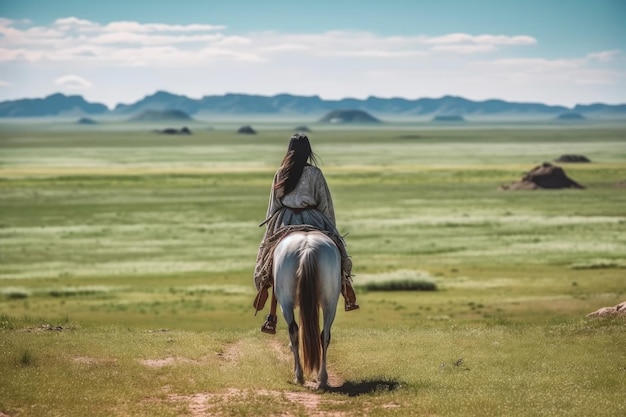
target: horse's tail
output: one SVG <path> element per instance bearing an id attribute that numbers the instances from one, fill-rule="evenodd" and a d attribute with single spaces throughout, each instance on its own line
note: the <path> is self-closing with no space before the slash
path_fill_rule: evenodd
<path id="1" fill-rule="evenodd" d="M 301 253 L 299 266 L 296 273 L 298 285 L 297 288 L 300 316 L 300 341 L 302 359 L 305 372 L 312 372 L 320 368 L 322 350 L 319 323 L 318 294 L 317 290 L 319 279 L 319 269 L 316 259 L 318 254 L 316 247 L 306 247 Z"/>

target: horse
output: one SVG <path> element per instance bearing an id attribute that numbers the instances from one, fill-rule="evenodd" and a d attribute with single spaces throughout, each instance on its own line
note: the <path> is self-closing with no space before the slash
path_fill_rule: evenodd
<path id="1" fill-rule="evenodd" d="M 278 243 L 273 254 L 274 267 L 273 274 L 275 296 L 280 306 L 289 331 L 290 347 L 294 357 L 295 383 L 304 384 L 304 372 L 309 373 L 318 371 L 317 377 L 318 389 L 329 389 L 326 365 L 327 352 L 331 337 L 331 327 L 335 317 L 337 305 L 341 289 L 341 256 L 333 240 L 323 233 L 316 231 L 297 231 L 289 234 Z M 323 315 L 323 329 L 320 335 L 319 308 L 321 307 Z M 294 308 L 299 305 L 299 326 L 295 321 Z M 302 356 L 304 367 L 300 364 L 300 356 Z"/>

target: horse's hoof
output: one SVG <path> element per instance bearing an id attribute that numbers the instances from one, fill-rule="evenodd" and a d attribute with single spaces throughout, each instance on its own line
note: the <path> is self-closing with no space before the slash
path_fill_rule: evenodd
<path id="1" fill-rule="evenodd" d="M 294 381 L 294 383 L 300 385 L 304 385 L 304 378 L 295 378 Z"/>

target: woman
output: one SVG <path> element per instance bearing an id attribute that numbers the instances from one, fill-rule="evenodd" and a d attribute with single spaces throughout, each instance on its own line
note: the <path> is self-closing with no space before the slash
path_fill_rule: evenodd
<path id="1" fill-rule="evenodd" d="M 359 309 L 351 282 L 352 263 L 346 251 L 345 243 L 336 228 L 334 209 L 330 191 L 321 170 L 317 166 L 316 159 L 307 136 L 297 133 L 291 137 L 287 152 L 273 179 L 266 219 L 261 225 L 266 225 L 266 231 L 260 246 L 254 274 L 255 285 L 258 292 L 253 304 L 257 311 L 262 309 L 268 296 L 268 288 L 272 286 L 272 256 L 274 248 L 281 238 L 296 228 L 314 228 L 325 232 L 336 244 L 342 256 L 342 293 L 345 299 L 345 311 Z M 262 332 L 275 334 L 277 318 L 276 313 L 276 298 L 272 296 L 270 312 L 261 328 Z"/>

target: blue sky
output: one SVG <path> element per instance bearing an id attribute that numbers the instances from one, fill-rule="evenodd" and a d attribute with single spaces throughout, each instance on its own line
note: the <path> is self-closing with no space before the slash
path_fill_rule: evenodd
<path id="1" fill-rule="evenodd" d="M 0 100 L 43 96 L 56 92 L 83 95 L 86 99 L 107 104 L 130 103 L 161 89 L 195 98 L 226 93 L 318 95 L 330 99 L 367 96 L 416 98 L 455 95 L 477 100 L 496 98 L 518 101 L 568 105 L 597 102 L 626 103 L 626 0 L 430 1 L 310 1 L 172 1 L 71 1 L 0 0 Z"/>

